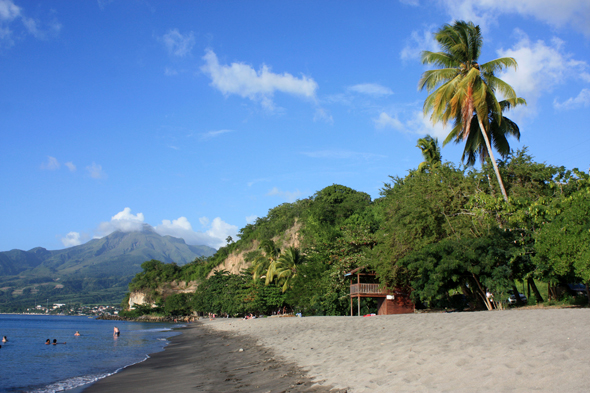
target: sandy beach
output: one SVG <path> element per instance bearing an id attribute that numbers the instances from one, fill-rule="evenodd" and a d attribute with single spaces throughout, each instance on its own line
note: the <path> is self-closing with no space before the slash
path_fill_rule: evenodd
<path id="1" fill-rule="evenodd" d="M 163 352 L 153 354 L 145 361 L 129 367 L 84 389 L 84 393 L 109 392 L 152 392 L 156 393 L 183 392 L 283 392 L 287 393 L 306 392 L 320 393 L 329 391 L 338 392 L 328 385 L 317 385 L 298 365 L 277 359 L 271 349 L 257 345 L 255 339 L 245 336 L 237 336 L 204 328 L 202 324 L 194 323 L 181 330 L 183 334 L 171 338 L 170 343 Z"/>
<path id="2" fill-rule="evenodd" d="M 488 312 L 409 314 L 362 318 L 354 317 L 269 318 L 250 320 L 221 319 L 199 323 L 174 340 L 168 348 L 142 364 L 131 367 L 94 385 L 84 392 L 101 392 L 116 388 L 123 391 L 140 391 L 139 386 L 151 391 L 161 391 L 156 383 L 164 383 L 169 391 L 242 391 L 261 392 L 346 390 L 350 392 L 586 392 L 590 384 L 590 309 L 553 309 L 548 310 L 519 310 Z M 291 373 L 285 386 L 275 386 L 287 369 Z M 282 370 L 274 374 L 265 374 L 271 364 Z M 210 380 L 217 385 L 207 384 L 208 375 L 215 376 Z M 246 382 L 234 382 L 236 376 Z M 241 344 L 244 352 L 236 352 Z"/>

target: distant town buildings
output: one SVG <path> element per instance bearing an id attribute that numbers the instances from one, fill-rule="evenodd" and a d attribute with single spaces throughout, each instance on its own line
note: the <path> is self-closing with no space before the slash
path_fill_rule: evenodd
<path id="1" fill-rule="evenodd" d="M 120 307 L 108 305 L 96 305 L 92 306 L 74 305 L 69 305 L 60 303 L 56 303 L 48 306 L 37 305 L 33 308 L 28 308 L 26 313 L 31 314 L 63 315 L 86 315 L 91 316 L 118 315 Z"/>

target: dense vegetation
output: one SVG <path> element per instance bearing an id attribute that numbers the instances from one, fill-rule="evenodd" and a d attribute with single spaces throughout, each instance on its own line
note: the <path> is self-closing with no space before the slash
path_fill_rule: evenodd
<path id="1" fill-rule="evenodd" d="M 242 230 L 242 237 L 218 252 L 226 256 L 230 251 L 246 250 L 256 240 L 261 246 L 249 256 L 253 266 L 238 276 L 219 271 L 206 280 L 206 276 L 220 256 L 199 259 L 182 267 L 150 260 L 141 267 L 145 270 L 132 281 L 129 290 L 153 291 L 153 301 L 164 307 L 163 311 L 170 314 L 173 307 L 157 296 L 157 288 L 170 280 L 195 280 L 201 282 L 196 292 L 184 297 L 184 310 L 233 315 L 252 313 L 269 314 L 284 308 L 309 315 L 346 315 L 349 309 L 348 283 L 343 274 L 357 267 L 368 266 L 378 273 L 379 282 L 386 287 L 407 287 L 416 303 L 430 307 L 458 307 L 457 297 L 473 309 L 490 308 L 485 295 L 487 291 L 494 293 L 498 306 L 505 307 L 509 293 L 517 293 L 516 282 L 529 285 L 537 303 L 559 295 L 554 289 L 576 282 L 590 282 L 590 182 L 588 174 L 536 162 L 524 149 L 497 161 L 510 200 L 505 202 L 494 180 L 494 169 L 488 161 L 480 169 L 457 167 L 451 163 L 430 162 L 404 177 L 393 177 L 383 188 L 379 199 L 372 201 L 368 194 L 339 185 L 328 186 L 308 199 L 275 207 L 268 215 Z M 300 226 L 301 243 L 296 257 L 290 254 L 293 250 L 281 246 L 280 235 L 296 223 Z M 375 304 L 369 299 L 362 299 L 363 312 L 375 311 Z M 288 267 L 288 280 L 272 273 L 271 265 L 278 272 Z M 541 294 L 538 283 L 547 283 L 550 292 Z"/>

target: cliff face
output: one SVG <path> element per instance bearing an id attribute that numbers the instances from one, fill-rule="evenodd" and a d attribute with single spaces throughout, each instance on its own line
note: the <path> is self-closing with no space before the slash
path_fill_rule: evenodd
<path id="1" fill-rule="evenodd" d="M 170 282 L 163 286 L 156 289 L 157 292 L 165 298 L 173 294 L 182 293 L 187 293 L 194 292 L 198 286 L 197 281 L 185 282 Z M 147 294 L 138 290 L 137 292 L 131 292 L 128 303 L 131 310 L 136 305 L 144 305 L 149 303 L 147 298 Z M 152 304 L 152 307 L 155 307 L 155 304 Z"/>
<path id="2" fill-rule="evenodd" d="M 252 245 L 248 249 L 238 252 L 233 252 L 219 265 L 212 270 L 207 277 L 208 278 L 212 276 L 217 271 L 226 271 L 232 274 L 239 274 L 244 269 L 250 267 L 251 263 L 245 261 L 245 255 L 258 249 L 259 243 L 258 241 L 254 241 Z M 296 221 L 292 227 L 279 236 L 275 236 L 272 240 L 283 250 L 289 247 L 300 247 L 300 242 L 299 231 L 301 228 L 301 224 Z"/>
<path id="3" fill-rule="evenodd" d="M 258 249 L 259 241 L 255 241 L 247 249 L 237 252 L 232 253 L 219 265 L 212 270 L 206 278 L 210 277 L 217 271 L 226 271 L 232 274 L 238 274 L 244 269 L 249 267 L 250 263 L 245 261 L 245 256 L 249 253 Z M 296 221 L 292 227 L 279 236 L 274 237 L 272 240 L 283 250 L 291 246 L 300 247 L 300 240 L 299 231 L 302 225 Z M 194 292 L 198 286 L 197 282 L 170 282 L 161 287 L 157 288 L 157 292 L 164 298 L 177 293 L 187 293 Z M 146 294 L 141 292 L 131 292 L 129 299 L 129 307 L 131 308 L 136 304 L 141 305 L 148 304 Z"/>

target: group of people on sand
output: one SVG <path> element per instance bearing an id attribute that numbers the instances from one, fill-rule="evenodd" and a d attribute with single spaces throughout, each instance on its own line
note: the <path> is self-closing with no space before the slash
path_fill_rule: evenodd
<path id="1" fill-rule="evenodd" d="M 243 320 L 252 319 L 256 319 L 256 316 L 251 313 L 250 314 L 246 314 L 243 319 Z"/>

